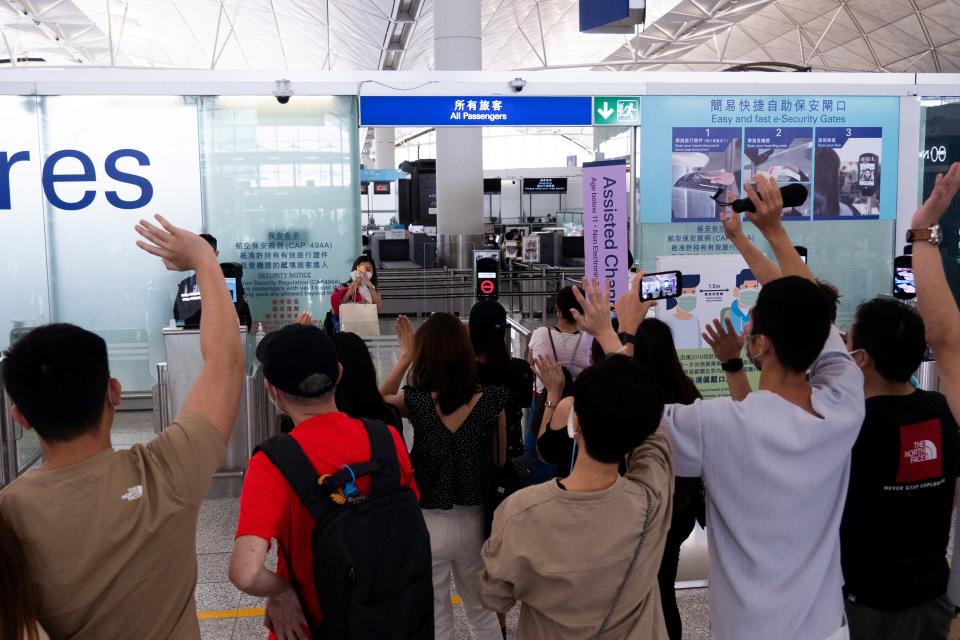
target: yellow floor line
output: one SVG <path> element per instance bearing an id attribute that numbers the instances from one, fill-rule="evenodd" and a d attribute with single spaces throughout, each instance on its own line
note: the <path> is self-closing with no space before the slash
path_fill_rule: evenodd
<path id="1" fill-rule="evenodd" d="M 264 608 L 240 608 L 238 609 L 199 611 L 196 613 L 199 620 L 221 619 L 243 618 L 264 616 Z"/>
<path id="2" fill-rule="evenodd" d="M 264 615 L 264 608 L 240 608 L 237 609 L 198 611 L 197 616 L 199 620 L 213 620 L 239 618 L 259 617 Z M 451 601 L 453 605 L 461 605 L 461 598 L 455 594 L 451 596 Z"/>

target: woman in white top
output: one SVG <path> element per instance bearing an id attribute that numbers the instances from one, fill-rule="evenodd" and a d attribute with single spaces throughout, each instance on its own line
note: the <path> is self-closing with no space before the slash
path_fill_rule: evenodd
<path id="1" fill-rule="evenodd" d="M 532 366 L 538 356 L 547 356 L 568 369 L 574 380 L 579 373 L 590 365 L 592 337 L 579 330 L 570 309 L 582 310 L 574 295 L 572 286 L 568 286 L 558 291 L 556 299 L 556 325 L 541 327 L 533 332 L 529 340 L 527 357 Z M 537 393 L 541 392 L 543 388 L 542 382 L 537 378 Z"/>
<path id="2" fill-rule="evenodd" d="M 593 338 L 584 332 L 579 331 L 571 309 L 582 313 L 582 308 L 574 295 L 572 285 L 559 290 L 556 299 L 556 325 L 537 328 L 531 335 L 528 344 L 527 360 L 533 365 L 538 357 L 546 357 L 566 368 L 573 379 L 590 365 Z M 534 482 L 538 483 L 547 481 L 556 476 L 558 469 L 557 465 L 545 463 L 538 457 L 536 442 L 540 422 L 537 418 L 539 402 L 544 391 L 543 381 L 538 376 L 534 397 L 528 415 L 528 427 L 524 432 L 524 453 L 534 463 Z"/>

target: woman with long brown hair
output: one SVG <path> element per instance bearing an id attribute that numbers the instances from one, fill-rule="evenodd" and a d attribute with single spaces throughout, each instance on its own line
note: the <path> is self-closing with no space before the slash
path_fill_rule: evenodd
<path id="1" fill-rule="evenodd" d="M 39 625 L 37 620 L 35 595 L 29 574 L 28 566 L 23 546 L 12 529 L 0 515 L 0 640 L 49 640 L 48 636 Z"/>
<path id="2" fill-rule="evenodd" d="M 502 635 L 496 614 L 484 608 L 478 594 L 480 573 L 483 569 L 480 552 L 484 537 L 484 491 L 495 465 L 502 466 L 506 459 L 506 420 L 504 409 L 509 399 L 505 387 L 478 385 L 475 353 L 466 326 L 452 314 L 438 313 L 428 318 L 416 333 L 406 318 L 397 318 L 397 332 L 401 347 L 401 358 L 381 388 L 386 400 L 398 408 L 412 422 L 414 435 L 411 456 L 425 520 L 430 533 L 433 562 L 435 637 L 439 640 L 454 640 L 454 627 L 449 588 L 451 575 L 455 578 L 473 640 L 500 640 Z M 408 384 L 398 393 L 401 380 L 409 367 Z"/>

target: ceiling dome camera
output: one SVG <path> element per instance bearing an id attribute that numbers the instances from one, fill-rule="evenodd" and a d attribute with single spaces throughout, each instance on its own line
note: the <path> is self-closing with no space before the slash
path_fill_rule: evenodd
<path id="1" fill-rule="evenodd" d="M 283 105 L 289 102 L 294 92 L 293 92 L 290 81 L 285 79 L 280 79 L 276 81 L 273 93 L 278 103 Z"/>

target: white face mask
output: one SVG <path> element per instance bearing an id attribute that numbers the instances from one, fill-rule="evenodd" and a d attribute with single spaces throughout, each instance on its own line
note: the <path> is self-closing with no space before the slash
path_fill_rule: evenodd
<path id="1" fill-rule="evenodd" d="M 273 394 L 267 393 L 268 397 L 271 403 L 274 407 L 278 413 L 287 415 L 287 413 L 280 405 L 277 399 Z"/>
<path id="2" fill-rule="evenodd" d="M 574 439 L 576 435 L 577 431 L 575 429 L 574 420 L 576 413 L 571 409 L 571 410 L 568 416 L 566 428 L 567 428 L 567 433 L 569 438 Z"/>

